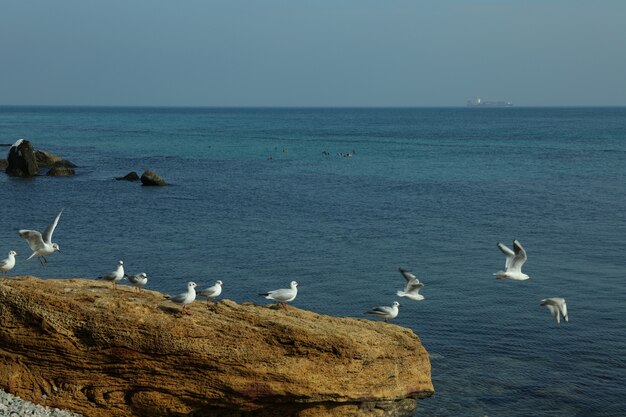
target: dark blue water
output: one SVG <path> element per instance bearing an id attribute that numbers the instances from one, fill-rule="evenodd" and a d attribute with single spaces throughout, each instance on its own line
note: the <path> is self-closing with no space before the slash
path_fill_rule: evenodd
<path id="1" fill-rule="evenodd" d="M 256 293 L 286 286 L 293 278 L 300 283 L 297 307 L 337 316 L 363 317 L 362 312 L 376 305 L 391 304 L 404 283 L 397 267 L 411 268 L 424 283 L 425 302 L 403 301 L 396 323 L 417 332 L 431 356 L 436 395 L 420 403 L 420 416 L 619 416 L 626 414 L 626 281 L 623 243 L 626 235 L 626 108 L 510 109 L 190 109 L 0 107 L 0 144 L 25 138 L 80 165 L 76 178 L 15 179 L 0 174 L 0 256 L 14 248 L 20 254 L 14 274 L 50 277 L 93 277 L 110 271 L 121 258 L 130 273 L 148 272 L 150 289 L 180 293 L 190 279 L 206 287 L 216 279 L 225 281 L 224 296 L 239 302 L 262 301 Z M 30 249 L 16 234 L 17 228 L 44 228 L 63 206 L 65 210 L 53 239 L 62 247 L 45 268 L 35 260 L 25 261 Z M 515 238 L 524 243 L 529 259 L 523 269 L 532 279 L 522 282 L 499 282 L 491 275 L 505 264 L 496 242 L 510 243 Z M 174 185 L 163 188 L 143 188 L 136 183 L 118 182 L 112 177 L 152 168 Z M 558 327 L 538 301 L 553 296 L 566 297 L 571 321 Z"/>

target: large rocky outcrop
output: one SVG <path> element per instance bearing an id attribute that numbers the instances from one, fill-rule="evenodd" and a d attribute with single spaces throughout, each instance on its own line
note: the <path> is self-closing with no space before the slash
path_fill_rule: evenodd
<path id="1" fill-rule="evenodd" d="M 42 280 L 32 277 L 0 280 L 0 387 L 24 398 L 50 406 L 66 408 L 91 416 L 256 416 L 287 415 L 304 417 L 361 415 L 368 416 L 410 415 L 416 405 L 413 399 L 432 395 L 429 358 L 418 337 L 410 330 L 390 324 L 360 319 L 329 317 L 291 307 L 280 309 L 224 300 L 208 308 L 206 302 L 197 301 L 191 307 L 192 316 L 179 316 L 179 307 L 164 299 L 161 293 L 150 291 L 136 293 L 127 286 L 114 291 L 109 283 L 90 280 Z"/>
<path id="2" fill-rule="evenodd" d="M 8 165 L 5 170 L 6 173 L 11 176 L 24 177 L 32 177 L 37 175 L 39 169 L 32 144 L 28 140 L 20 139 L 13 145 L 9 149 L 7 157 L 7 161 Z"/>

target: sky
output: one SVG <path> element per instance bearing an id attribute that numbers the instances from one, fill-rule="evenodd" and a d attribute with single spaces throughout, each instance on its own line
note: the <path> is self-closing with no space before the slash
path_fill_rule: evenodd
<path id="1" fill-rule="evenodd" d="M 511 101 L 517 106 L 626 106 L 626 1 L 590 0 L 387 0 L 168 0 L 2 0 L 0 7 L 0 105 L 206 106 L 331 107 L 417 107 L 462 106 L 471 98 Z"/>

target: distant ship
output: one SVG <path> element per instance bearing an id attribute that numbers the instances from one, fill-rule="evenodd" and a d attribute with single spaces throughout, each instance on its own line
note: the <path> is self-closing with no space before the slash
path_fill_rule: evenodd
<path id="1" fill-rule="evenodd" d="M 501 101 L 483 100 L 478 97 L 474 100 L 467 100 L 467 107 L 512 107 L 513 103 L 509 101 Z"/>

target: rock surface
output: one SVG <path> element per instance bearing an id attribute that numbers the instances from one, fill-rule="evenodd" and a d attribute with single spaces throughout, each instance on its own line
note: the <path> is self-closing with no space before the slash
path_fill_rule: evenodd
<path id="1" fill-rule="evenodd" d="M 5 170 L 7 168 L 8 164 L 8 162 L 4 159 L 0 159 L 0 170 Z"/>
<path id="2" fill-rule="evenodd" d="M 6 173 L 11 176 L 24 177 L 32 177 L 38 174 L 38 165 L 35 156 L 33 146 L 28 140 L 20 139 L 14 145 L 9 148 L 7 159 L 8 165 L 5 170 Z"/>
<path id="3" fill-rule="evenodd" d="M 140 179 L 140 178 L 136 171 L 132 171 L 122 177 L 117 177 L 114 179 L 118 180 L 135 181 L 136 181 Z"/>
<path id="4" fill-rule="evenodd" d="M 76 168 L 77 166 L 73 163 L 65 159 L 46 151 L 40 150 L 35 151 L 35 155 L 37 162 L 40 167 L 57 167 Z"/>
<path id="5" fill-rule="evenodd" d="M 155 173 L 153 171 L 147 170 L 142 174 L 140 180 L 141 178 L 142 185 L 151 186 L 162 186 L 167 185 L 167 184 L 164 179 L 159 176 Z"/>
<path id="6" fill-rule="evenodd" d="M 48 176 L 73 176 L 75 175 L 75 171 L 73 168 L 61 166 L 55 166 L 50 169 L 46 174 Z"/>
<path id="7" fill-rule="evenodd" d="M 305 417 L 362 415 L 367 416 L 412 415 L 416 399 L 433 394 L 428 354 L 413 331 L 395 325 L 360 319 L 329 317 L 291 307 L 283 310 L 249 303 L 237 304 L 226 299 L 208 308 L 206 302 L 196 301 L 191 307 L 192 316 L 179 316 L 179 307 L 164 299 L 162 294 L 152 291 L 134 292 L 129 286 L 113 291 L 109 283 L 83 279 L 43 280 L 31 277 L 0 280 L 0 388 L 20 397 L 52 407 L 64 408 L 90 416 L 202 416 L 285 415 Z"/>

